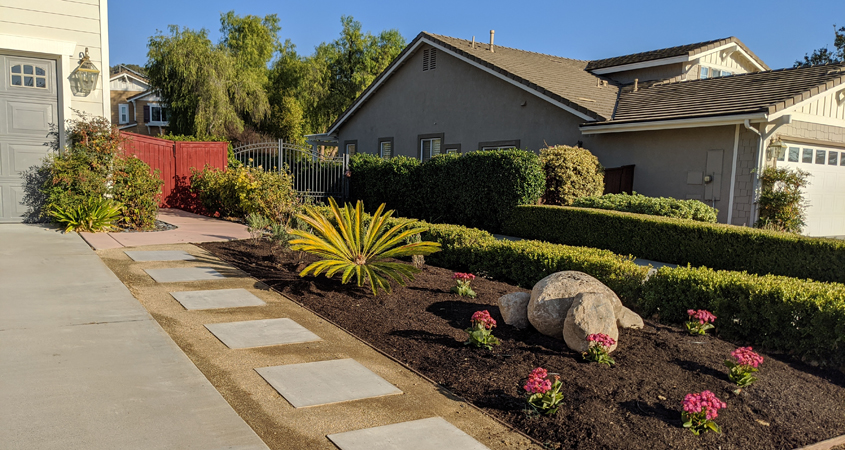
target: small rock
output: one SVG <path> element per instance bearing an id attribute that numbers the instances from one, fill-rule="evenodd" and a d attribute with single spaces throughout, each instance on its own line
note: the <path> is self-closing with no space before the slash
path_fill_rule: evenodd
<path id="1" fill-rule="evenodd" d="M 767 422 L 759 419 L 755 419 L 756 422 L 764 426 L 770 426 L 770 423 Z"/>
<path id="2" fill-rule="evenodd" d="M 668 399 L 665 396 L 659 395 L 656 397 L 660 400 L 664 400 L 664 401 Z"/>
<path id="3" fill-rule="evenodd" d="M 619 312 L 616 314 L 617 326 L 621 328 L 630 329 L 643 329 L 644 325 L 644 322 L 642 318 L 627 307 L 622 306 Z"/>
<path id="4" fill-rule="evenodd" d="M 589 346 L 586 339 L 588 335 L 600 333 L 607 335 L 615 340 L 618 340 L 618 331 L 612 303 L 603 293 L 586 292 L 577 295 L 567 313 L 562 330 L 565 343 L 571 349 L 577 352 L 586 352 Z M 609 348 L 608 353 L 616 349 L 617 343 Z"/>
<path id="5" fill-rule="evenodd" d="M 498 301 L 499 309 L 505 323 L 514 327 L 522 329 L 528 327 L 530 323 L 527 316 L 528 304 L 532 295 L 526 292 L 515 292 L 500 297 Z"/>
<path id="6" fill-rule="evenodd" d="M 610 303 L 614 314 L 624 306 L 612 290 L 593 277 L 584 273 L 576 271 L 562 271 L 550 275 L 536 283 L 532 290 L 528 308 L 528 319 L 532 326 L 542 334 L 554 337 L 560 337 L 563 329 L 563 324 L 569 309 L 578 294 L 586 292 L 598 293 L 605 296 Z"/>

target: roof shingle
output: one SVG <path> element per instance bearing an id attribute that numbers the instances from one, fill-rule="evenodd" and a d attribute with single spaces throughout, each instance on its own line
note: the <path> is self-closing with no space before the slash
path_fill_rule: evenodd
<path id="1" fill-rule="evenodd" d="M 768 71 L 769 67 L 744 45 L 740 40 L 735 37 L 702 42 L 632 54 L 590 61 L 585 70 L 593 70 L 624 65 L 680 56 L 691 56 L 731 43 L 735 43 L 739 46 L 750 56 L 765 69 Z"/>

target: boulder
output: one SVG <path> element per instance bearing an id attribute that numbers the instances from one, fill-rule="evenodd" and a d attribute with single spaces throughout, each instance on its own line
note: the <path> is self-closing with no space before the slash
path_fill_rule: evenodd
<path id="1" fill-rule="evenodd" d="M 587 352 L 588 346 L 587 335 L 601 333 L 609 336 L 618 341 L 618 329 L 612 304 L 606 295 L 599 293 L 587 292 L 578 294 L 574 299 L 565 318 L 562 333 L 566 345 L 571 349 L 577 352 Z M 616 343 L 608 351 L 615 351 Z"/>
<path id="2" fill-rule="evenodd" d="M 500 297 L 498 301 L 499 309 L 505 323 L 520 329 L 528 327 L 529 323 L 527 316 L 527 310 L 531 295 L 526 292 L 514 292 Z"/>
<path id="3" fill-rule="evenodd" d="M 628 329 L 641 329 L 645 326 L 642 318 L 631 310 L 623 306 L 620 312 L 616 313 L 615 315 L 618 327 Z"/>
<path id="4" fill-rule="evenodd" d="M 579 293 L 594 292 L 606 296 L 614 311 L 621 311 L 623 304 L 612 290 L 593 277 L 579 271 L 564 271 L 552 274 L 539 281 L 533 288 L 528 306 L 527 317 L 532 326 L 541 333 L 549 336 L 560 337 L 563 329 L 563 324 L 569 309 L 574 299 Z"/>

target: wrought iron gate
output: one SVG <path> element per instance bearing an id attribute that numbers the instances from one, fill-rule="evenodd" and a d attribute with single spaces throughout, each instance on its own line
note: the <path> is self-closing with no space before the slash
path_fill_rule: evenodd
<path id="1" fill-rule="evenodd" d="M 324 201 L 331 197 L 335 198 L 340 204 L 348 199 L 348 183 L 346 175 L 348 168 L 348 155 L 328 156 L 317 153 L 308 148 L 284 142 L 280 140 L 244 144 L 233 149 L 235 158 L 246 166 L 259 167 L 266 171 L 280 172 L 284 170 L 292 175 L 294 188 L 300 195 L 309 197 L 316 201 Z"/>

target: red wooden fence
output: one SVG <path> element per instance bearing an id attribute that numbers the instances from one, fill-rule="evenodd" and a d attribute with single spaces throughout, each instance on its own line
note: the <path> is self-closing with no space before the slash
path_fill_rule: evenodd
<path id="1" fill-rule="evenodd" d="M 164 183 L 159 207 L 168 207 L 194 211 L 200 207 L 194 194 L 190 193 L 190 177 L 192 168 L 201 170 L 206 166 L 225 170 L 227 166 L 228 150 L 228 142 L 178 142 L 126 132 L 121 132 L 126 139 L 124 145 L 124 152 L 137 157 L 148 164 L 152 170 L 159 170 L 159 174 Z"/>

